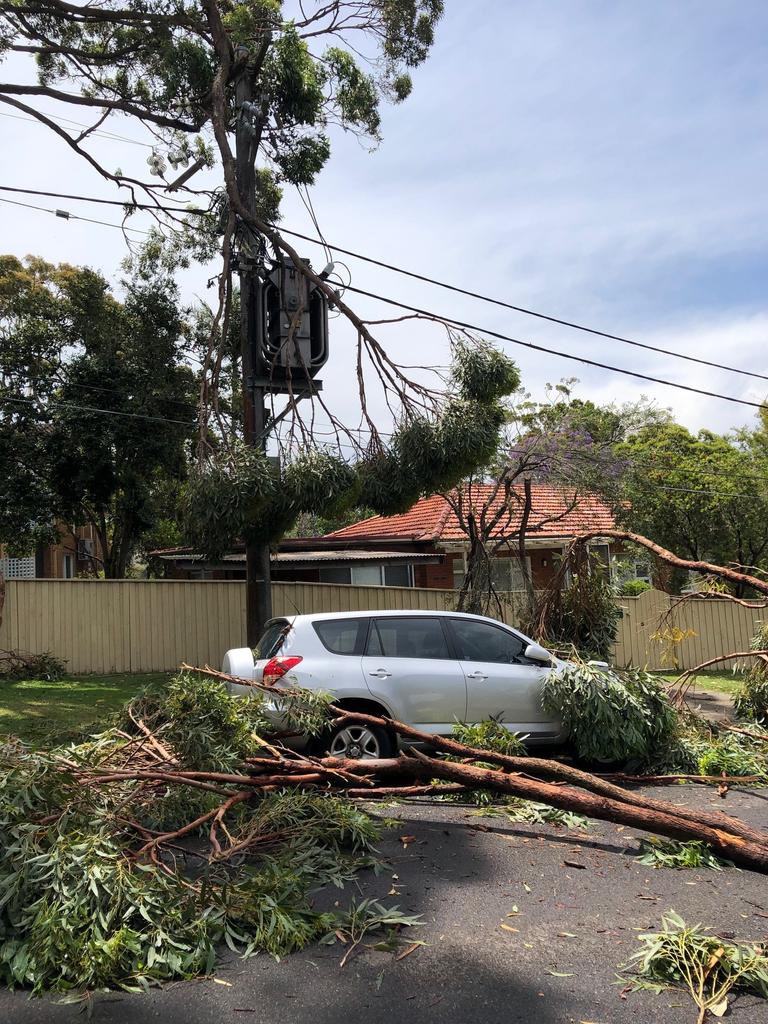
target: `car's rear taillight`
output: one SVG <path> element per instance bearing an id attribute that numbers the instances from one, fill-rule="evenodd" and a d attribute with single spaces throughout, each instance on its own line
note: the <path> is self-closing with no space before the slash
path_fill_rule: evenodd
<path id="1" fill-rule="evenodd" d="M 265 666 L 263 672 L 263 683 L 266 685 L 273 685 L 288 672 L 302 662 L 302 657 L 298 656 L 277 656 L 269 660 Z"/>

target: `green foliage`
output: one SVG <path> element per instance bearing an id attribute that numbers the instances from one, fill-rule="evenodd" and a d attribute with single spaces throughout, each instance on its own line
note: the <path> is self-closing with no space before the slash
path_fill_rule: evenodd
<path id="1" fill-rule="evenodd" d="M 618 445 L 617 453 L 625 463 L 616 509 L 619 520 L 633 530 L 646 536 L 683 557 L 706 560 L 721 565 L 735 564 L 765 567 L 768 535 L 768 490 L 754 484 L 768 475 L 768 452 L 760 442 L 760 430 L 742 430 L 730 435 L 719 435 L 705 429 L 694 434 L 678 424 L 670 422 L 648 425 Z"/>
<path id="2" fill-rule="evenodd" d="M 497 453 L 501 439 L 500 431 L 507 415 L 500 400 L 519 386 L 519 373 L 514 362 L 485 342 L 468 343 L 456 342 L 453 349 L 452 378 L 453 395 L 436 418 L 412 417 L 394 432 L 388 449 L 361 463 L 359 468 L 361 480 L 360 502 L 384 516 L 406 511 L 421 496 L 450 490 L 469 474 L 490 463 Z"/>
<path id="3" fill-rule="evenodd" d="M 587 760 L 606 763 L 634 761 L 643 763 L 666 751 L 676 741 L 679 728 L 678 718 L 663 687 L 652 675 L 636 669 L 618 670 L 571 662 L 548 673 L 543 685 L 542 704 L 547 713 L 558 715 L 579 756 Z"/>
<path id="4" fill-rule="evenodd" d="M 0 541 L 23 547 L 51 536 L 53 521 L 92 523 L 100 540 L 104 574 L 109 577 L 123 576 L 135 548 L 159 517 L 158 494 L 169 479 L 178 486 L 185 473 L 185 444 L 192 432 L 194 404 L 191 369 L 182 365 L 182 325 L 176 287 L 157 263 L 138 261 L 124 282 L 121 302 L 112 295 L 105 279 L 92 270 L 28 258 L 23 264 L 9 257 L 0 262 L 0 362 L 4 366 L 0 395 L 14 401 L 0 404 L 0 475 L 5 483 L 0 496 Z"/>
<path id="5" fill-rule="evenodd" d="M 516 734 L 504 727 L 498 720 L 491 718 L 474 724 L 455 722 L 452 729 L 452 737 L 458 742 L 474 748 L 484 749 L 511 756 L 527 756 L 527 751 L 522 739 Z M 506 799 L 486 789 L 478 789 L 454 797 L 448 793 L 444 799 L 469 800 L 481 807 L 489 807 L 498 803 L 507 803 Z M 471 763 L 476 767 L 487 768 L 497 768 L 494 764 L 479 760 Z M 457 761 L 463 759 L 446 754 L 446 760 Z"/>
<path id="6" fill-rule="evenodd" d="M 761 659 L 755 659 L 745 677 L 741 686 L 734 697 L 734 704 L 737 714 L 741 717 L 768 725 L 768 665 Z M 760 623 L 752 639 L 750 646 L 752 650 L 768 650 L 768 623 Z"/>
<path id="7" fill-rule="evenodd" d="M 452 738 L 466 746 L 484 749 L 511 756 L 526 756 L 527 750 L 521 738 L 515 733 L 509 730 L 495 719 L 491 718 L 474 724 L 455 722 L 452 729 Z"/>
<path id="8" fill-rule="evenodd" d="M 635 859 L 638 863 L 656 868 L 664 867 L 677 869 L 694 868 L 705 868 L 721 870 L 725 867 L 733 867 L 733 862 L 717 857 L 706 843 L 699 841 L 682 842 L 654 837 L 650 837 L 641 841 L 639 854 Z"/>
<path id="9" fill-rule="evenodd" d="M 574 830 L 586 830 L 589 826 L 589 820 L 586 816 L 547 805 L 517 797 L 510 797 L 503 803 L 502 812 L 511 822 L 525 822 L 533 824 L 549 824 Z"/>
<path id="10" fill-rule="evenodd" d="M 255 755 L 259 750 L 253 735 L 269 731 L 270 725 L 263 711 L 264 698 L 260 692 L 241 697 L 231 697 L 219 681 L 182 671 L 165 686 L 142 694 L 126 705 L 124 728 L 131 728 L 132 717 L 139 718 L 154 730 L 162 729 L 163 735 L 178 756 L 182 767 L 213 771 L 230 771 L 246 757 Z"/>
<path id="11" fill-rule="evenodd" d="M 449 488 L 478 466 L 488 462 L 497 449 L 505 411 L 495 398 L 470 401 L 462 389 L 461 367 L 466 360 L 493 368 L 501 382 L 489 389 L 493 395 L 516 385 L 519 378 L 514 363 L 482 343 L 476 350 L 457 345 L 455 392 L 436 417 L 413 416 L 395 431 L 387 449 L 352 464 L 326 451 L 308 450 L 288 462 L 279 476 L 262 454 L 236 442 L 212 457 L 206 466 L 190 475 L 183 501 L 187 533 L 192 544 L 210 558 L 220 558 L 237 540 L 274 541 L 290 531 L 303 512 L 335 518 L 360 505 L 382 515 L 408 509 L 420 496 Z"/>
<path id="12" fill-rule="evenodd" d="M 356 63 L 351 53 L 338 47 L 330 47 L 325 51 L 324 58 L 329 78 L 332 83 L 341 118 L 342 123 L 355 126 L 361 126 L 373 139 L 378 139 L 381 120 L 378 107 L 378 92 L 375 78 L 362 72 Z"/>
<path id="13" fill-rule="evenodd" d="M 651 584 L 644 580 L 636 579 L 630 579 L 623 582 L 620 588 L 620 595 L 626 597 L 634 597 L 638 596 L 642 593 L 652 589 Z"/>
<path id="14" fill-rule="evenodd" d="M 699 773 L 703 775 L 752 776 L 768 776 L 768 762 L 766 758 L 766 744 L 751 743 L 746 738 L 736 734 L 726 732 L 707 744 L 699 753 L 698 764 Z"/>
<path id="15" fill-rule="evenodd" d="M 754 739 L 719 728 L 715 723 L 708 722 L 689 712 L 679 713 L 676 732 L 672 739 L 643 760 L 640 766 L 642 770 L 650 774 L 673 774 L 677 773 L 719 776 L 723 774 L 740 777 L 756 776 L 760 779 L 768 776 L 768 751 L 759 734 Z"/>
<path id="16" fill-rule="evenodd" d="M 220 558 L 242 534 L 246 523 L 258 523 L 264 509 L 276 490 L 276 482 L 273 468 L 260 449 L 248 447 L 239 442 L 233 442 L 228 450 L 213 458 L 203 467 L 191 473 L 184 489 L 183 500 L 185 532 L 194 548 L 213 560 Z"/>
<path id="17" fill-rule="evenodd" d="M 416 922 L 380 906 L 353 908 L 352 913 L 319 913 L 312 905 L 312 891 L 325 884 L 343 885 L 367 859 L 379 832 L 371 819 L 354 804 L 331 795 L 287 790 L 254 796 L 226 821 L 228 832 L 236 842 L 255 841 L 260 856 L 238 861 L 214 860 L 199 870 L 183 854 L 177 863 L 161 865 L 132 856 L 151 828 L 175 828 L 218 806 L 221 795 L 177 786 L 145 788 L 138 782 L 117 779 L 110 785 L 80 786 L 72 775 L 73 767 L 102 773 L 125 763 L 126 730 L 109 730 L 82 743 L 48 753 L 32 752 L 20 745 L 0 747 L 0 982 L 45 991 L 76 992 L 103 987 L 141 989 L 158 982 L 210 973 L 222 942 L 245 957 L 263 950 L 279 957 L 338 928 L 360 931 Z M 235 768 L 237 759 L 259 750 L 253 729 L 263 727 L 260 698 L 233 698 L 211 681 L 182 674 L 165 689 L 135 698 L 123 720 L 128 729 L 141 717 L 187 769 Z M 309 705 L 299 712 L 285 699 L 286 718 L 299 725 Z M 190 834 L 195 843 L 205 838 L 209 823 Z"/>
<path id="18" fill-rule="evenodd" d="M 567 584 L 547 592 L 544 598 L 544 644 L 551 647 L 573 647 L 582 657 L 600 660 L 611 660 L 622 612 L 616 601 L 617 593 L 609 575 L 594 557 L 578 561 L 572 557 L 571 576 Z"/>
<path id="19" fill-rule="evenodd" d="M 505 397 L 516 391 L 520 385 L 520 375 L 516 364 L 503 353 L 488 343 L 472 344 L 459 342 L 454 345 L 454 364 L 452 370 L 453 379 L 461 396 L 469 402 L 488 403 Z"/>
<path id="20" fill-rule="evenodd" d="M 213 771 L 230 771 L 248 756 L 261 756 L 264 750 L 257 737 L 274 731 L 275 727 L 265 713 L 265 694 L 257 689 L 245 696 L 231 696 L 219 681 L 190 672 L 181 672 L 166 685 L 145 691 L 126 706 L 124 728 L 130 729 L 132 720 L 140 718 L 155 731 L 161 730 L 164 737 L 176 753 L 182 766 Z M 277 689 L 270 696 L 270 705 L 282 717 L 287 729 L 311 735 L 319 734 L 328 725 L 330 697 L 322 692 L 292 688 L 284 691 Z"/>
<path id="21" fill-rule="evenodd" d="M 656 987 L 657 992 L 667 986 L 687 990 L 701 1011 L 700 1021 L 704 1019 L 704 1013 L 708 1008 L 719 1017 L 726 1011 L 728 995 L 733 988 L 751 992 L 763 998 L 768 998 L 768 958 L 761 946 L 731 942 L 696 925 L 691 927 L 673 910 L 662 917 L 661 930 L 638 936 L 643 946 L 631 958 L 627 966 L 635 971 L 634 988 Z"/>
<path id="22" fill-rule="evenodd" d="M 352 944 L 352 948 L 358 945 L 367 934 L 381 930 L 417 926 L 422 923 L 421 915 L 404 915 L 397 906 L 387 907 L 377 900 L 370 898 L 352 902 L 348 909 L 336 917 L 333 930 L 329 932 L 320 940 L 322 944 L 331 945 L 339 941 Z"/>
<path id="23" fill-rule="evenodd" d="M 316 450 L 309 450 L 301 453 L 286 465 L 278 489 L 259 517 L 250 519 L 242 533 L 247 539 L 264 541 L 276 539 L 288 532 L 302 513 L 320 509 L 325 515 L 334 516 L 356 503 L 359 487 L 359 483 L 355 468 L 336 455 Z"/>

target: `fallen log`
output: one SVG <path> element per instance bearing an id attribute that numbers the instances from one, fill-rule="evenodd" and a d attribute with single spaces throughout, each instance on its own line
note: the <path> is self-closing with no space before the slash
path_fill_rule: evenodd
<path id="1" fill-rule="evenodd" d="M 693 812 L 672 803 L 652 798 L 639 793 L 623 789 L 602 778 L 558 761 L 533 757 L 507 755 L 478 748 L 469 747 L 449 738 L 430 735 L 400 722 L 354 712 L 341 711 L 335 722 L 356 721 L 391 728 L 400 735 L 452 755 L 477 761 L 493 763 L 514 772 L 568 783 L 613 800 L 660 814 L 672 815 L 698 823 L 703 822 L 715 829 L 730 827 L 745 839 L 757 841 L 768 839 L 768 835 L 734 820 L 722 812 Z"/>
<path id="2" fill-rule="evenodd" d="M 412 751 L 411 755 L 397 759 L 399 770 L 404 768 L 417 774 L 443 778 L 474 788 L 509 794 L 594 818 L 628 826 L 681 841 L 697 840 L 707 843 L 712 851 L 740 866 L 766 873 L 768 869 L 768 834 L 756 832 L 756 839 L 747 839 L 728 828 L 715 828 L 701 820 L 697 822 L 681 816 L 647 809 L 575 789 L 465 764 L 434 759 L 417 751 Z"/>

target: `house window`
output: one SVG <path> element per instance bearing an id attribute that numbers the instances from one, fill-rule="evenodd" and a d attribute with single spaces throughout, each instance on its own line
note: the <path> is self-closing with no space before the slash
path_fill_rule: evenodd
<path id="1" fill-rule="evenodd" d="M 411 564 L 396 565 L 375 564 L 371 565 L 354 565 L 350 567 L 320 567 L 320 583 L 364 586 L 413 587 L 413 570 Z"/>
<path id="2" fill-rule="evenodd" d="M 604 543 L 589 544 L 589 553 L 593 561 L 606 569 L 610 577 L 611 571 L 611 562 L 609 545 Z"/>
<path id="3" fill-rule="evenodd" d="M 74 556 L 71 554 L 63 554 L 62 575 L 64 579 L 72 579 L 74 576 Z"/>
<path id="4" fill-rule="evenodd" d="M 355 565 L 351 567 L 351 581 L 353 585 L 360 586 L 382 586 L 382 573 L 383 567 L 380 565 Z"/>
<path id="5" fill-rule="evenodd" d="M 452 567 L 453 565 L 453 588 L 456 590 L 461 590 L 466 576 L 466 554 L 459 554 L 453 558 Z"/>
<path id="6" fill-rule="evenodd" d="M 413 587 L 413 568 L 411 564 L 406 564 L 402 565 L 384 565 L 384 582 L 386 586 L 399 587 Z"/>
<path id="7" fill-rule="evenodd" d="M 35 556 L 15 558 L 0 558 L 0 570 L 6 579 L 10 580 L 15 579 L 30 579 L 35 577 L 36 573 Z"/>
<path id="8" fill-rule="evenodd" d="M 506 592 L 519 592 L 525 590 L 525 582 L 521 564 L 519 558 L 509 557 L 491 559 L 491 571 L 493 586 L 497 591 Z M 530 558 L 526 557 L 527 570 L 530 578 Z"/>
<path id="9" fill-rule="evenodd" d="M 632 564 L 632 570 L 634 574 L 633 578 L 647 583 L 652 585 L 651 569 L 650 565 L 647 561 L 641 560 Z"/>

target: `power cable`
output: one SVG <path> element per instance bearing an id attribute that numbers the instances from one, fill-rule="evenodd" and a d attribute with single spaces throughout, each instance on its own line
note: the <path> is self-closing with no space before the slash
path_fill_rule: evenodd
<path id="1" fill-rule="evenodd" d="M 119 141 L 151 149 L 155 148 L 152 144 L 143 142 L 102 129 L 95 129 L 88 131 L 90 126 L 64 117 L 45 115 L 51 120 L 62 125 L 68 125 L 86 130 L 89 136 L 97 136 L 114 141 Z M 36 118 L 0 111 L 0 116 L 28 122 L 40 126 L 45 127 L 44 123 Z"/>
<path id="2" fill-rule="evenodd" d="M 438 287 L 529 316 L 596 336 L 712 368 L 767 381 L 768 375 L 704 359 L 601 330 L 514 304 L 427 276 L 328 242 L 322 238 L 315 238 L 280 226 L 275 229 L 286 234 L 385 269 Z M 97 199 L 85 196 L 12 188 L 8 186 L 0 186 L 0 190 L 9 191 L 111 205 L 129 205 L 136 209 L 146 209 L 158 212 L 183 213 L 206 215 L 208 211 L 168 207 L 151 204 L 125 204 L 118 200 Z"/>
<path id="3" fill-rule="evenodd" d="M 61 219 L 68 220 L 74 220 L 117 229 L 121 231 L 126 231 L 147 236 L 149 232 L 145 230 L 121 225 L 110 222 L 104 222 L 99 220 L 72 214 L 67 211 L 49 208 L 0 197 L 0 202 L 20 207 L 49 213 Z"/>
<path id="4" fill-rule="evenodd" d="M 288 229 L 281 226 L 278 230 L 285 234 L 319 245 L 390 271 L 457 293 L 555 324 L 603 338 L 718 369 L 768 381 L 768 375 L 742 369 L 692 356 L 600 330 L 524 307 L 451 284 L 341 247 Z"/>
<path id="5" fill-rule="evenodd" d="M 664 379 L 604 363 L 571 353 L 564 352 L 531 342 L 522 340 L 478 325 L 440 314 L 349 285 L 347 290 L 444 324 L 471 331 L 529 349 L 646 381 L 758 409 L 764 408 L 764 403 L 755 402 Z"/>
<path id="6" fill-rule="evenodd" d="M 80 411 L 92 412 L 97 414 L 114 416 L 180 425 L 187 427 L 194 426 L 194 420 L 186 421 L 153 415 L 105 409 L 98 407 L 63 401 L 55 399 L 49 399 L 45 404 Z M 0 402 L 38 406 L 36 399 L 20 398 L 0 395 Z"/>

